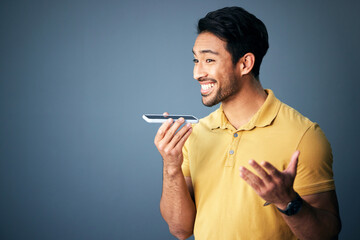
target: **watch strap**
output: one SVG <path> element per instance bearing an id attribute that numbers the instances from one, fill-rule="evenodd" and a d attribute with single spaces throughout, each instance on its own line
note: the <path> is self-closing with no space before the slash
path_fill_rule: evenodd
<path id="1" fill-rule="evenodd" d="M 300 210 L 302 206 L 303 202 L 303 200 L 300 196 L 300 195 L 296 193 L 297 195 L 295 199 L 293 201 L 289 202 L 286 208 L 286 209 L 283 210 L 279 208 L 277 208 L 280 212 L 288 216 L 291 216 L 297 214 Z"/>

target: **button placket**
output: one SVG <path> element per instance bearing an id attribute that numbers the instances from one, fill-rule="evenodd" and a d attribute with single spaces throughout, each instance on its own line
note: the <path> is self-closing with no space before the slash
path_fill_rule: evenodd
<path id="1" fill-rule="evenodd" d="M 240 140 L 240 134 L 236 132 L 234 133 L 232 133 L 232 139 L 230 147 L 227 153 L 227 157 L 226 164 L 225 166 L 230 167 L 234 165 L 235 158 L 236 154 L 237 147 Z"/>

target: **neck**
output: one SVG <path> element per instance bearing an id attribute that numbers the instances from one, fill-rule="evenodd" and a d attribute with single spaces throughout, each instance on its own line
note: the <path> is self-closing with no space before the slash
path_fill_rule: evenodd
<path id="1" fill-rule="evenodd" d="M 241 82 L 241 86 L 239 92 L 235 95 L 223 102 L 222 103 L 223 110 L 227 118 L 231 125 L 238 129 L 243 125 L 249 122 L 256 113 L 264 103 L 267 97 L 266 93 L 258 80 L 250 76 L 246 76 Z"/>

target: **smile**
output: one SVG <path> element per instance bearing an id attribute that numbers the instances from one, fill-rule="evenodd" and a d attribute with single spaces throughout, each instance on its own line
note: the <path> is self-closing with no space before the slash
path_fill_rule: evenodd
<path id="1" fill-rule="evenodd" d="M 201 89 L 206 91 L 207 90 L 211 88 L 216 84 L 213 83 L 209 83 L 211 84 L 203 84 L 201 85 Z"/>
<path id="2" fill-rule="evenodd" d="M 201 86 L 201 94 L 204 95 L 208 95 L 212 90 L 212 89 L 215 85 L 215 83 L 202 83 Z"/>

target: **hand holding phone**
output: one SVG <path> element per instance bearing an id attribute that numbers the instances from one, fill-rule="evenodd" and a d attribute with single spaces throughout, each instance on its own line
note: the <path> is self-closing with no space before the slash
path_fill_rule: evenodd
<path id="1" fill-rule="evenodd" d="M 175 117 L 178 119 L 174 121 L 173 115 L 169 115 L 167 112 L 162 115 L 158 114 L 152 118 L 149 118 L 149 114 L 144 114 L 143 118 L 151 123 L 156 122 L 163 122 L 158 131 L 155 137 L 154 142 L 161 155 L 163 159 L 164 164 L 164 168 L 172 171 L 177 170 L 181 170 L 181 166 L 183 161 L 182 149 L 186 141 L 190 135 L 192 131 L 192 124 L 188 123 L 184 124 L 185 120 L 184 115 L 175 115 Z M 187 118 L 193 121 L 198 121 L 194 116 L 190 116 L 192 117 Z M 172 119 L 172 122 L 167 120 Z"/>

